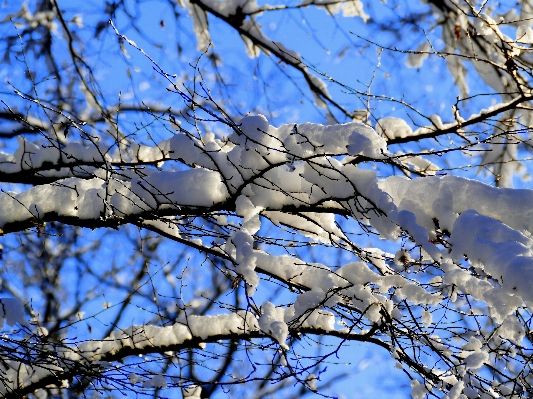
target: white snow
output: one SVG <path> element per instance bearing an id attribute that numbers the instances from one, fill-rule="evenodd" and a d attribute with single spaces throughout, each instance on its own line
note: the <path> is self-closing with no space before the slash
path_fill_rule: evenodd
<path id="1" fill-rule="evenodd" d="M 17 173 L 32 168 L 50 169 L 58 182 L 0 193 L 0 227 L 26 221 L 36 222 L 49 215 L 99 221 L 114 218 L 124 222 L 143 213 L 143 226 L 183 241 L 188 239 L 177 219 L 195 213 L 212 215 L 228 231 L 217 245 L 198 238 L 193 242 L 224 255 L 229 261 L 228 275 L 245 284 L 247 296 L 254 297 L 261 286 L 261 273 L 298 289 L 290 303 L 278 303 L 275 299 L 262 303 L 255 313 L 244 311 L 203 316 L 188 315 L 169 326 L 133 326 L 115 331 L 105 340 L 88 341 L 62 353 L 63 358 L 96 363 L 126 347 L 147 351 L 151 348 L 174 348 L 196 338 L 204 344 L 229 335 L 265 334 L 286 351 L 290 327 L 331 332 L 340 321 L 334 309 L 340 305 L 352 307 L 369 325 L 379 325 L 389 317 L 398 320 L 416 316 L 421 329 L 430 330 L 437 322 L 438 308 L 444 298 L 458 304 L 464 293 L 486 305 L 497 328 L 494 338 L 520 344 L 526 332 L 514 315 L 521 306 L 532 303 L 533 263 L 533 190 L 500 189 L 461 177 L 378 178 L 378 173 L 353 164 L 360 157 L 382 162 L 391 157 L 385 140 L 418 134 L 403 120 L 388 117 L 378 122 L 377 131 L 359 122 L 327 126 L 307 123 L 271 126 L 263 114 L 244 117 L 233 132 L 223 141 L 210 132 L 197 137 L 180 130 L 170 139 L 153 146 L 128 145 L 112 154 L 93 143 L 62 143 L 61 148 L 37 146 L 21 139 L 14 154 L 1 154 L 0 172 Z M 293 255 L 274 255 L 262 250 L 256 241 L 265 228 L 279 229 L 286 228 L 310 245 L 344 246 L 350 240 L 338 223 L 345 214 L 358 222 L 368 224 L 381 238 L 395 240 L 404 232 L 395 254 L 376 249 L 360 250 L 359 257 L 339 264 L 311 262 Z M 426 339 L 446 356 L 459 352 L 459 364 L 467 370 L 475 370 L 491 362 L 484 340 L 474 337 L 456 351 L 443 344 L 436 335 Z M 3 311 L 2 323 L 26 325 L 23 305 L 16 299 L 0 299 Z M 166 387 L 168 382 L 163 375 L 134 376 L 130 380 L 147 388 Z M 166 162 L 165 169 L 120 170 L 115 164 L 122 162 Z M 28 381 L 44 377 L 53 371 L 30 366 L 19 377 Z M 423 397 L 428 389 L 418 382 L 412 382 L 413 397 Z M 456 381 L 448 396 L 458 398 L 467 387 Z M 77 174 L 64 165 L 73 162 L 90 164 Z M 413 315 L 404 314 L 403 305 L 417 307 Z M 432 116 L 433 129 L 447 126 Z M 432 265 L 435 275 L 424 272 L 426 265 Z M 411 163 L 424 166 L 425 157 Z M 59 171 L 49 167 L 61 162 Z"/>
<path id="2" fill-rule="evenodd" d="M 282 308 L 276 308 L 271 302 L 264 302 L 261 307 L 262 314 L 258 320 L 261 330 L 275 338 L 280 345 L 285 349 L 289 349 L 285 342 L 289 332 L 287 324 L 285 322 L 285 310 Z"/>
<path id="3" fill-rule="evenodd" d="M 15 298 L 0 298 L 0 329 L 3 328 L 5 322 L 9 326 L 15 326 L 16 324 L 27 327 L 29 326 L 28 322 L 26 321 L 24 307 L 22 303 L 19 299 Z"/>
<path id="4" fill-rule="evenodd" d="M 188 398 L 192 399 L 196 398 L 200 399 L 201 397 L 201 393 L 202 389 L 201 386 L 199 386 L 191 385 L 191 386 L 183 388 L 182 387 L 182 392 L 183 398 Z"/>
<path id="5" fill-rule="evenodd" d="M 163 388 L 163 389 L 168 387 L 165 376 L 160 375 L 154 375 L 148 380 L 143 382 L 143 388 Z"/>
<path id="6" fill-rule="evenodd" d="M 430 53 L 431 47 L 430 43 L 424 42 L 417 48 L 416 52 L 409 53 L 407 61 L 407 66 L 411 68 L 419 68 L 423 66 L 424 61 L 428 58 Z"/>
<path id="7" fill-rule="evenodd" d="M 533 44 L 533 30 L 530 26 L 524 25 L 520 25 L 517 30 L 516 33 L 516 41 L 522 43 L 529 44 Z"/>

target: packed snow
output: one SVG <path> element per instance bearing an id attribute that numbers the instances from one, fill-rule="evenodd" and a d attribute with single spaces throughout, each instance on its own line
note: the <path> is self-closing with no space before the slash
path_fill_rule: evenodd
<path id="1" fill-rule="evenodd" d="M 261 273 L 297 289 L 292 303 L 280 304 L 264 301 L 255 311 L 203 316 L 190 315 L 169 326 L 135 326 L 115 331 L 106 340 L 88 341 L 62 353 L 64 359 L 89 362 L 102 361 L 127 348 L 148 351 L 152 348 L 174 348 L 194 339 L 209 342 L 217 337 L 258 333 L 271 338 L 283 350 L 290 350 L 287 341 L 292 328 L 357 335 L 341 324 L 333 309 L 345 306 L 359 313 L 372 326 L 382 325 L 387 319 L 405 320 L 400 304 L 416 306 L 422 328 L 430 329 L 436 322 L 436 309 L 446 297 L 453 303 L 463 293 L 487 305 L 498 328 L 494 338 L 519 344 L 526 333 L 513 315 L 526 303 L 532 303 L 533 261 L 533 190 L 499 189 L 466 178 L 429 176 L 412 179 L 397 176 L 379 179 L 375 171 L 357 167 L 357 159 L 391 160 L 386 140 L 417 134 L 402 120 L 390 117 L 379 122 L 376 130 L 357 122 L 340 125 L 294 124 L 272 127 L 262 114 L 244 117 L 227 138 L 221 139 L 210 133 L 199 138 L 182 130 L 156 146 L 134 146 L 114 152 L 105 151 L 96 143 L 64 143 L 59 147 L 40 147 L 19 139 L 19 148 L 12 154 L 2 154 L 1 172 L 9 175 L 60 163 L 55 182 L 0 194 L 0 227 L 5 230 L 24 222 L 34 223 L 58 217 L 105 223 L 109 220 L 132 221 L 170 237 L 186 242 L 186 233 L 176 217 L 225 211 L 233 216 L 216 216 L 217 223 L 231 227 L 225 241 L 214 246 L 197 239 L 193 244 L 225 257 L 233 266 L 227 273 L 245 284 L 247 296 L 253 297 L 261 284 Z M 403 247 L 391 255 L 377 249 L 367 249 L 365 257 L 336 266 L 303 260 L 293 255 L 273 255 L 255 246 L 256 238 L 268 219 L 274 227 L 291 229 L 311 242 L 342 246 L 350 240 L 338 223 L 338 215 L 349 216 L 370 227 L 383 238 L 397 240 L 405 232 L 420 254 L 421 264 L 410 270 L 416 259 Z M 490 362 L 486 342 L 473 336 L 460 350 L 456 365 L 475 371 Z M 3 323 L 26 325 L 22 304 L 13 299 L 2 299 Z M 67 367 L 58 365 L 56 371 L 27 366 L 18 378 L 26 384 Z M 164 388 L 169 385 L 164 376 L 154 375 L 148 379 L 130 375 L 131 383 L 148 388 Z M 143 164 L 165 161 L 165 168 L 136 171 L 117 168 L 121 161 Z M 421 266 L 437 263 L 442 274 L 425 280 L 415 277 Z M 93 168 L 83 176 L 73 176 L 69 163 Z M 413 382 L 413 397 L 423 397 L 427 392 L 424 386 Z M 431 345 L 451 354 L 436 336 L 431 338 Z M 448 395 L 452 398 L 467 390 L 457 383 Z M 184 388 L 194 398 L 198 389 Z M 4 372 L 9 373 L 18 365 L 12 364 Z M 434 125 L 439 129 L 441 121 L 434 118 Z M 477 273 L 464 266 L 469 262 Z"/>

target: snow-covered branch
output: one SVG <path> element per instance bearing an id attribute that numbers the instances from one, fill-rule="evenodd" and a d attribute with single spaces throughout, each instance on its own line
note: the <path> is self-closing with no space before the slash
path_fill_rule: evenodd
<path id="1" fill-rule="evenodd" d="M 8 16 L 1 20 L 3 61 L 0 76 L 8 76 L 0 116 L 0 323 L 2 327 L 0 362 L 0 397 L 90 396 L 92 391 L 141 396 L 214 397 L 221 394 L 254 398 L 303 397 L 306 393 L 337 397 L 333 381 L 351 367 L 340 368 L 352 340 L 375 345 L 383 371 L 410 386 L 412 397 L 474 398 L 525 397 L 533 388 L 531 313 L 533 272 L 533 191 L 529 189 L 532 124 L 531 51 L 533 7 L 522 0 L 514 9 L 484 1 L 450 0 L 403 4 L 395 0 L 368 3 L 335 0 L 264 4 L 246 0 L 185 0 L 161 5 L 139 1 L 132 10 L 122 1 L 88 6 L 92 12 L 56 1 L 37 1 L 9 7 Z"/>

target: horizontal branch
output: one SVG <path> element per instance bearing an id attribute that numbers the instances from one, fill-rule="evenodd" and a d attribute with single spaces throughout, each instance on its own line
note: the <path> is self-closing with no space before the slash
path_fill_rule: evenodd
<path id="1" fill-rule="evenodd" d="M 182 207 L 171 209 L 152 210 L 122 217 L 117 216 L 106 218 L 88 219 L 84 219 L 74 216 L 70 216 L 60 215 L 56 212 L 49 212 L 41 214 L 37 217 L 29 214 L 27 219 L 5 223 L 1 230 L 1 234 L 7 234 L 42 226 L 49 222 L 56 222 L 78 227 L 89 228 L 93 229 L 100 228 L 107 228 L 118 229 L 121 225 L 132 224 L 145 228 L 150 229 L 144 222 L 146 220 L 158 220 L 161 218 L 169 216 L 200 216 L 222 211 L 235 211 L 235 206 L 234 201 L 229 201 L 215 205 L 211 207 Z M 337 207 L 329 207 L 321 205 L 298 206 L 288 205 L 283 207 L 272 209 L 265 209 L 265 211 L 276 211 L 290 213 L 308 212 L 319 213 L 332 213 L 345 216 L 349 215 L 348 210 Z"/>
<path id="2" fill-rule="evenodd" d="M 211 343 L 218 343 L 222 341 L 228 341 L 262 339 L 274 339 L 256 328 L 234 332 L 229 331 L 202 337 L 190 336 L 181 342 L 165 345 L 151 345 L 151 337 L 145 337 L 136 344 L 135 337 L 121 337 L 122 340 L 127 340 L 131 346 L 126 345 L 116 351 L 96 356 L 95 359 L 91 359 L 91 353 L 82 353 L 85 344 L 79 344 L 77 348 L 60 348 L 60 353 L 67 354 L 80 354 L 80 358 L 77 362 L 66 358 L 60 362 L 69 363 L 69 367 L 57 370 L 49 369 L 42 378 L 25 386 L 12 388 L 9 392 L 5 393 L 3 397 L 7 399 L 18 399 L 48 386 L 62 386 L 64 381 L 71 381 L 78 376 L 100 375 L 106 373 L 101 371 L 103 362 L 121 362 L 126 358 L 132 356 L 140 356 L 154 354 L 164 354 L 168 352 L 180 352 L 185 350 L 196 349 L 201 350 L 202 344 Z M 328 336 L 348 341 L 369 342 L 390 351 L 390 345 L 368 333 L 360 334 L 354 334 L 337 330 L 329 331 L 319 328 L 305 327 L 292 332 L 298 334 Z M 88 341 L 87 344 L 92 347 L 100 345 L 105 347 L 113 338 L 100 341 Z M 133 334 L 144 334 L 143 327 L 138 327 L 139 331 Z M 164 328 L 156 327 L 153 330 L 161 332 Z M 38 367 L 29 363 L 27 367 Z M 189 327 L 183 326 L 186 332 Z"/>
<path id="3" fill-rule="evenodd" d="M 445 124 L 442 128 L 435 127 L 437 126 L 420 128 L 430 130 L 425 133 L 403 137 L 401 137 L 390 139 L 386 139 L 388 145 L 397 144 L 408 143 L 430 138 L 436 138 L 443 135 L 450 134 L 456 134 L 460 133 L 460 130 L 466 127 L 481 123 L 492 117 L 496 116 L 504 112 L 514 109 L 522 103 L 533 100 L 533 96 L 528 96 L 522 95 L 511 101 L 492 107 L 488 110 L 484 110 L 465 121 Z"/>
<path id="4" fill-rule="evenodd" d="M 58 162 L 54 164 L 47 162 L 38 167 L 34 167 L 13 172 L 0 172 L 0 182 L 5 183 L 14 183 L 34 185 L 34 186 L 54 183 L 65 178 L 74 177 L 81 179 L 90 179 L 94 178 L 92 170 L 104 167 L 107 165 L 114 168 L 111 173 L 118 175 L 126 169 L 130 171 L 147 166 L 151 166 L 155 167 L 159 164 L 173 159 L 161 157 L 163 158 L 153 160 L 145 161 L 124 162 L 120 161 L 114 162 L 96 161 L 90 162 L 83 160 L 77 160 L 73 162 Z M 91 170 L 86 172 L 84 169 Z"/>

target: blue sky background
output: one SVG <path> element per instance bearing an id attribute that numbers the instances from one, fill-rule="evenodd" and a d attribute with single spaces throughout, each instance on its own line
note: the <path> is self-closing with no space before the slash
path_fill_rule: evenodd
<path id="1" fill-rule="evenodd" d="M 413 128 L 429 122 L 392 99 L 400 99 L 416 107 L 426 115 L 437 114 L 445 121 L 452 118 L 451 106 L 459 94 L 442 58 L 430 56 L 421 68 L 406 68 L 407 54 L 380 49 L 369 41 L 404 50 L 415 50 L 425 40 L 424 30 L 438 51 L 443 45 L 439 30 L 427 7 L 416 0 L 388 2 L 364 2 L 366 11 L 373 20 L 366 24 L 359 18 L 332 18 L 325 10 L 313 8 L 268 13 L 259 19 L 267 36 L 298 52 L 309 66 L 333 79 L 327 83 L 332 97 L 351 110 L 370 108 L 372 126 L 379 119 L 389 116 L 405 118 Z M 244 44 L 232 28 L 214 18 L 209 19 L 214 50 L 219 58 L 217 69 L 213 68 L 209 55 L 201 55 L 197 50 L 190 18 L 183 13 L 176 19 L 171 15 L 171 7 L 165 1 L 147 1 L 127 8 L 135 20 L 121 12 L 117 13 L 114 22 L 119 31 L 135 42 L 168 73 L 177 75 L 175 83 L 189 85 L 195 74 L 193 66 L 197 65 L 214 98 L 223 102 L 232 116 L 237 119 L 249 113 L 264 113 L 272 125 L 304 122 L 327 123 L 325 113 L 316 107 L 301 75 L 277 60 L 261 54 L 256 60 L 247 57 Z M 168 82 L 155 72 L 150 61 L 133 47 L 124 44 L 121 52 L 116 34 L 108 27 L 96 38 L 94 32 L 98 23 L 106 19 L 101 10 L 105 7 L 103 2 L 59 1 L 69 18 L 82 14 L 84 28 L 77 31 L 88 63 L 92 67 L 107 105 L 122 104 L 151 104 L 179 110 L 184 106 L 180 97 L 167 91 Z M 325 377 L 349 370 L 350 375 L 326 391 L 348 398 L 409 398 L 409 380 L 404 373 L 394 367 L 395 362 L 388 353 L 369 344 L 349 343 L 339 353 L 339 359 L 332 358 Z M 119 126 L 126 132 L 137 132 L 136 137 L 142 142 L 160 141 L 173 135 L 166 116 L 159 119 L 149 114 L 142 115 L 125 113 L 118 118 Z M 30 91 L 24 59 L 13 59 L 0 65 L 0 97 L 13 108 L 22 103 L 12 90 Z M 117 234 L 108 234 L 104 250 L 90 261 L 103 268 L 109 259 L 125 264 L 131 259 L 134 246 L 125 244 Z M 29 52 L 26 64 L 38 75 L 38 89 L 46 98 L 51 83 L 42 59 L 37 59 Z M 476 98 L 463 104 L 463 115 L 469 115 L 494 102 L 498 97 L 487 96 Z M 95 314 L 104 301 L 115 303 L 113 290 L 106 290 L 106 294 L 87 304 L 86 314 Z M 189 250 L 181 267 L 191 264 L 191 281 L 198 281 L 203 272 L 194 268 L 195 254 Z M 157 270 L 178 251 L 176 244 L 167 244 L 161 251 L 161 264 L 152 265 Z M 59 33 L 53 39 L 57 60 L 62 61 L 67 48 Z M 411 14 L 425 15 L 418 22 L 410 26 L 390 23 Z M 364 246 L 387 248 L 387 243 L 377 242 L 373 236 L 361 236 Z M 138 307 L 127 308 L 123 319 L 140 323 Z M 469 82 L 473 94 L 488 91 L 487 87 L 473 77 Z M 20 8 L 18 2 L 6 1 L 0 15 L 14 13 Z M 14 35 L 17 27 L 8 21 L 0 25 L 0 34 Z M 326 264 L 335 264 L 337 255 L 323 251 L 318 259 Z M 458 153 L 445 159 L 433 156 L 432 161 L 442 166 L 464 155 Z M 117 308 L 112 308 L 97 317 L 101 323 L 113 317 Z M 4 140 L 2 144 L 6 153 L 15 148 L 15 140 Z M 401 151 L 418 151 L 418 145 L 396 146 Z M 225 127 L 213 125 L 212 129 L 219 135 L 229 134 Z M 473 177 L 475 168 L 452 173 Z M 379 172 L 383 177 L 395 172 L 385 166 Z M 369 100 L 356 91 L 383 97 Z M 266 292 L 257 294 L 256 303 L 268 298 Z M 87 232 L 87 240 L 99 237 L 99 232 Z M 70 272 L 65 272 L 65 280 L 75 277 L 73 265 Z M 312 347 L 313 341 L 305 339 L 299 345 Z M 74 72 L 67 67 L 61 71 L 67 76 Z M 218 73 L 226 85 L 220 85 L 216 78 Z M 334 112 L 340 122 L 347 122 L 342 116 Z M 518 186 L 527 187 L 521 180 L 515 179 Z M 100 124 L 94 129 L 106 129 L 105 124 Z M 161 286 L 159 293 L 163 298 L 166 293 Z M 327 339 L 327 345 L 338 342 Z M 351 259 L 341 258 L 343 264 Z M 80 93 L 78 101 L 84 101 Z"/>

